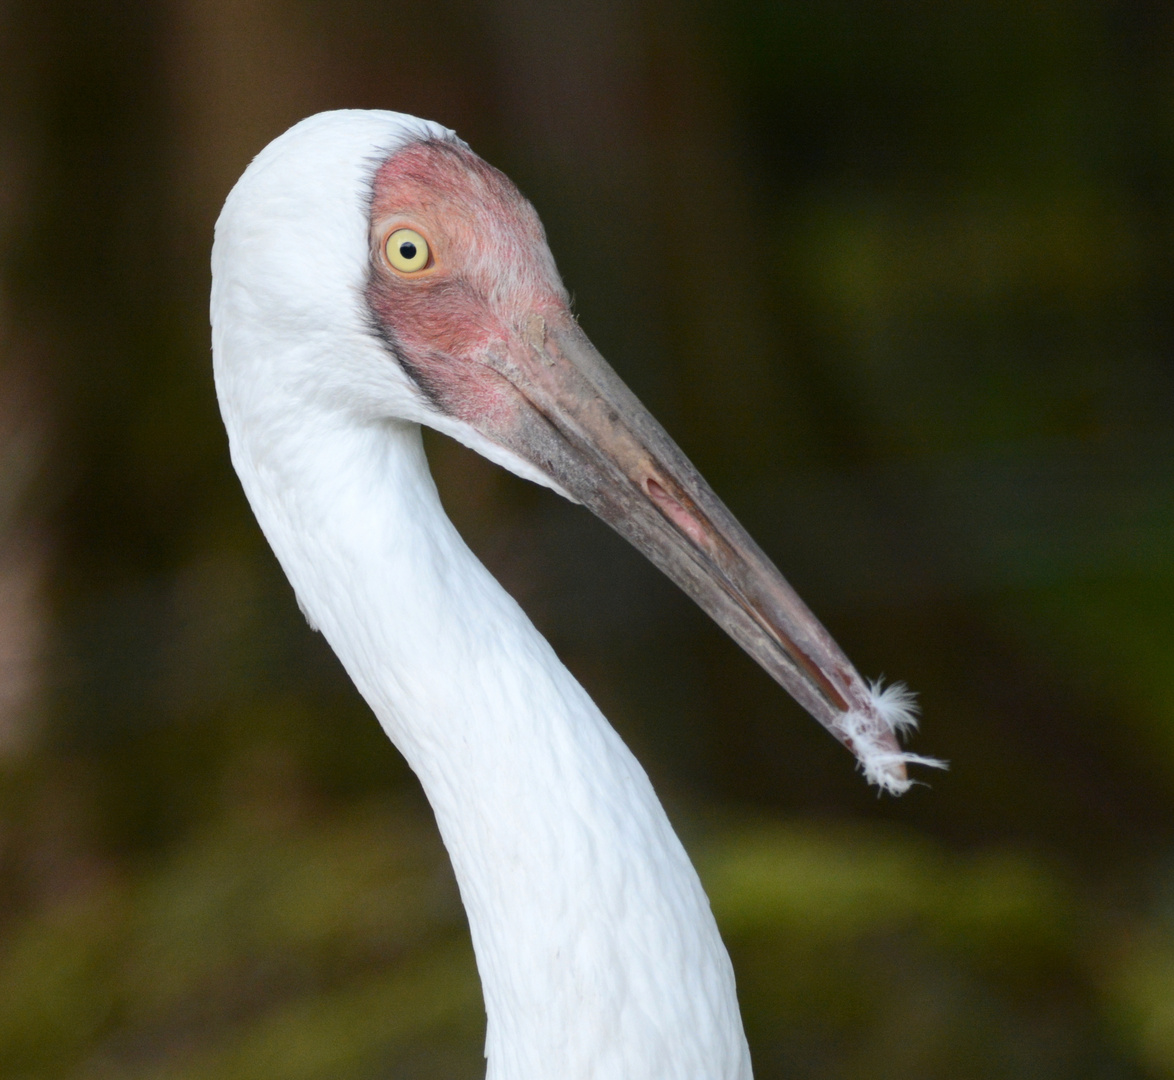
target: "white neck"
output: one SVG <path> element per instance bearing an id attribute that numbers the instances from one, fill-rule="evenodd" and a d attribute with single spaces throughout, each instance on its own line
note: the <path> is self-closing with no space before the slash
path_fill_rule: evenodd
<path id="1" fill-rule="evenodd" d="M 489 1080 L 749 1080 L 750 1068 L 728 959 L 697 877 L 639 764 L 525 615 L 469 551 L 443 512 L 424 455 L 418 426 L 396 421 L 361 422 L 338 413 L 302 418 L 297 425 L 227 412 L 233 456 L 252 505 L 310 620 L 320 627 L 355 683 L 424 785 L 452 860 L 470 923 L 488 1016 L 487 1052 Z"/>

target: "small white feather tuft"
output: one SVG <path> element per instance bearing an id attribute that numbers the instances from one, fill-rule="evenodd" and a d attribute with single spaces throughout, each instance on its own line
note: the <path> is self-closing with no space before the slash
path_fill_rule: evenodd
<path id="1" fill-rule="evenodd" d="M 870 701 L 880 718 L 896 733 L 903 734 L 917 729 L 920 708 L 916 700 L 916 695 L 902 682 L 892 682 L 886 687 L 882 676 L 869 683 Z"/>
<path id="2" fill-rule="evenodd" d="M 893 752 L 891 736 L 904 734 L 917 728 L 918 706 L 913 693 L 904 683 L 893 683 L 885 687 L 882 678 L 869 684 L 869 697 L 867 710 L 851 710 L 842 723 L 842 729 L 849 740 L 867 780 L 888 793 L 900 796 L 915 783 L 907 777 L 907 766 L 916 764 L 945 770 L 949 765 L 941 760 L 907 752 Z"/>

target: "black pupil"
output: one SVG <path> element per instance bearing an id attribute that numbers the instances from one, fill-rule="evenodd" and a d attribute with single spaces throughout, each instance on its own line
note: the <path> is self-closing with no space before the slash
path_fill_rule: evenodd
<path id="1" fill-rule="evenodd" d="M 400 245 L 399 250 L 401 257 L 408 261 L 414 259 L 417 253 L 416 245 L 413 242 L 404 240 Z"/>

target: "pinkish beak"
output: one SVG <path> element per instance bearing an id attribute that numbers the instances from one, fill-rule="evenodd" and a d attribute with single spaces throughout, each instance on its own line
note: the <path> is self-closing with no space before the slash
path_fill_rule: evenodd
<path id="1" fill-rule="evenodd" d="M 912 697 L 899 686 L 882 691 L 865 683 L 836 643 L 654 418 L 623 383 L 565 310 L 528 316 L 512 346 L 483 360 L 513 386 L 528 404 L 515 428 L 485 432 L 542 470 L 626 538 L 685 591 L 826 729 L 856 755 L 868 779 L 890 793 L 901 794 L 910 786 L 906 763 L 941 764 L 903 751 L 896 736 L 903 728 L 915 726 Z"/>

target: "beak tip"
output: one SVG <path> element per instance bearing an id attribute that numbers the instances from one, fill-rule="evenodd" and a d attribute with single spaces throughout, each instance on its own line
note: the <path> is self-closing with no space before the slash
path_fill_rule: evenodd
<path id="1" fill-rule="evenodd" d="M 914 764 L 943 769 L 948 768 L 947 762 L 903 751 L 897 736 L 916 727 L 917 706 L 913 693 L 900 682 L 884 687 L 878 679 L 869 686 L 866 701 L 845 714 L 839 724 L 843 740 L 856 756 L 867 780 L 883 791 L 895 796 L 903 795 L 915 782 L 908 777 L 907 766 Z"/>

